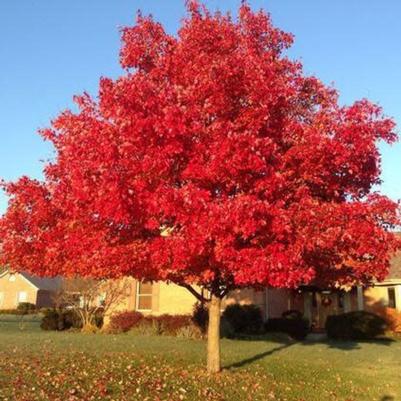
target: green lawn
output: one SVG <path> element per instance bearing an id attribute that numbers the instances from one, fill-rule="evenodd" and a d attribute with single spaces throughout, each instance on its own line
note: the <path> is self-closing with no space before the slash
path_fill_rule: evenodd
<path id="1" fill-rule="evenodd" d="M 17 319 L 3 316 L 0 320 L 0 400 L 22 400 L 26 401 L 43 400 L 150 400 L 231 400 L 289 400 L 306 401 L 345 400 L 382 401 L 401 400 L 401 342 L 343 343 L 294 343 L 282 340 L 278 337 L 256 341 L 222 340 L 222 348 L 224 371 L 215 377 L 209 377 L 204 370 L 205 345 L 203 341 L 164 337 L 140 337 L 129 334 L 116 335 L 44 332 L 39 329 L 37 321 L 20 324 Z"/>

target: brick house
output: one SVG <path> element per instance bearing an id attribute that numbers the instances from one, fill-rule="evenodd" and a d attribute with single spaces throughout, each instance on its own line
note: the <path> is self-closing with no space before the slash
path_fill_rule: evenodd
<path id="1" fill-rule="evenodd" d="M 324 328 L 327 316 L 358 310 L 374 310 L 374 306 L 381 305 L 401 311 L 401 252 L 392 259 L 390 272 L 386 280 L 368 287 L 355 287 L 343 289 L 323 289 L 312 286 L 305 286 L 295 290 L 268 288 L 260 290 L 246 289 L 236 290 L 227 295 L 223 303 L 223 307 L 231 303 L 252 304 L 258 305 L 261 309 L 265 319 L 279 317 L 285 310 L 294 309 L 301 311 L 309 320 L 316 329 Z M 144 313 L 157 315 L 164 314 L 190 314 L 197 300 L 185 289 L 174 284 L 168 284 L 163 282 L 143 283 L 133 280 L 126 298 L 115 310 L 136 310 Z"/>
<path id="2" fill-rule="evenodd" d="M 342 289 L 323 289 L 311 286 L 307 286 L 294 290 L 267 288 L 260 290 L 246 289 L 236 290 L 227 295 L 223 303 L 223 307 L 231 303 L 252 304 L 258 305 L 261 309 L 265 319 L 279 317 L 285 310 L 294 309 L 301 311 L 317 329 L 324 327 L 327 316 L 357 310 L 370 310 L 377 305 L 381 305 L 401 311 L 401 252 L 392 259 L 390 273 L 384 282 L 377 283 L 367 288 L 357 287 Z M 157 315 L 166 314 L 191 314 L 196 300 L 186 289 L 176 285 L 163 282 L 146 283 L 131 279 L 127 294 L 119 304 L 110 313 L 119 310 L 136 310 L 144 313 Z M 24 273 L 11 273 L 4 270 L 0 275 L 0 309 L 8 309 L 15 308 L 19 302 L 28 302 L 33 303 L 40 307 L 52 305 L 52 295 L 61 285 L 61 279 L 38 278 Z"/>
<path id="3" fill-rule="evenodd" d="M 0 272 L 0 309 L 14 309 L 22 302 L 28 302 L 35 305 L 38 308 L 45 307 L 49 307 L 53 305 L 53 295 L 61 285 L 61 278 L 41 278 L 30 275 L 24 272 L 15 273 L 6 269 Z"/>

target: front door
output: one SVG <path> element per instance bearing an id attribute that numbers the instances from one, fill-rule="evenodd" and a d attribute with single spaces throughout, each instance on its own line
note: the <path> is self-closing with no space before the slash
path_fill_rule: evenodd
<path id="1" fill-rule="evenodd" d="M 325 328 L 326 321 L 328 316 L 337 314 L 339 313 L 338 308 L 338 296 L 337 292 L 333 292 L 328 294 L 326 293 L 317 293 L 317 327 L 322 329 Z"/>
<path id="2" fill-rule="evenodd" d="M 343 312 L 341 303 L 339 298 L 339 294 L 335 291 L 331 292 L 325 292 L 316 291 L 312 292 L 308 292 L 304 294 L 305 298 L 304 297 L 305 302 L 304 305 L 305 315 L 310 321 L 313 329 L 320 330 L 324 329 L 327 318 L 330 315 L 338 314 Z"/>

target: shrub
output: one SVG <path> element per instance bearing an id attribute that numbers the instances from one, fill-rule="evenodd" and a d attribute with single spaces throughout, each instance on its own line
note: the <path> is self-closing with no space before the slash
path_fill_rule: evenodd
<path id="1" fill-rule="evenodd" d="M 303 317 L 303 313 L 298 310 L 291 309 L 282 313 L 282 317 L 288 319 L 302 319 Z"/>
<path id="2" fill-rule="evenodd" d="M 225 318 L 224 317 L 221 319 L 220 330 L 220 337 L 223 338 L 234 338 L 235 336 L 235 331 L 233 327 L 229 321 Z"/>
<path id="3" fill-rule="evenodd" d="M 193 322 L 201 331 L 204 335 L 206 333 L 208 324 L 208 311 L 207 307 L 203 304 L 197 302 L 194 306 L 192 316 L 192 320 Z"/>
<path id="4" fill-rule="evenodd" d="M 150 317 L 144 317 L 141 321 L 128 332 L 135 335 L 149 336 L 153 336 L 162 335 L 161 331 L 160 324 L 156 321 Z"/>
<path id="5" fill-rule="evenodd" d="M 50 311 L 52 311 L 55 309 L 53 308 L 47 307 L 43 307 L 39 309 L 39 313 L 43 315 L 44 315 Z"/>
<path id="6" fill-rule="evenodd" d="M 235 333 L 254 334 L 259 333 L 262 327 L 263 323 L 262 314 L 260 308 L 255 305 L 246 305 L 234 304 L 226 307 L 225 311 L 224 311 L 222 316 L 226 321 L 230 323 Z"/>
<path id="7" fill-rule="evenodd" d="M 36 305 L 28 302 L 20 302 L 17 307 L 17 310 L 22 314 L 27 314 L 36 313 Z"/>
<path id="8" fill-rule="evenodd" d="M 87 334 L 94 334 L 98 332 L 99 330 L 98 326 L 97 326 L 93 324 L 87 324 L 82 327 L 81 332 Z"/>
<path id="9" fill-rule="evenodd" d="M 81 329 L 82 327 L 82 321 L 77 312 L 71 309 L 67 309 L 69 310 L 65 310 L 59 311 L 63 316 L 66 328 L 70 328 Z"/>
<path id="10" fill-rule="evenodd" d="M 144 326 L 147 328 L 144 330 L 149 331 L 156 335 L 168 335 L 175 336 L 180 329 L 184 327 L 189 326 L 192 324 L 191 316 L 187 315 L 171 315 L 166 314 L 158 316 L 147 316 L 143 318 L 140 322 L 139 326 Z M 148 328 L 151 327 L 151 330 Z"/>
<path id="11" fill-rule="evenodd" d="M 191 325 L 184 326 L 179 328 L 176 332 L 176 336 L 180 338 L 197 339 L 203 338 L 203 334 L 200 328 L 193 323 L 189 324 Z"/>
<path id="12" fill-rule="evenodd" d="M 0 314 L 5 315 L 21 315 L 22 313 L 16 309 L 2 309 L 1 311 L 0 309 Z"/>
<path id="13" fill-rule="evenodd" d="M 100 328 L 102 328 L 104 323 L 104 313 L 102 312 L 97 314 L 96 314 L 94 319 L 94 323 L 95 327 Z"/>
<path id="14" fill-rule="evenodd" d="M 35 304 L 30 303 L 26 302 L 22 302 L 18 304 L 17 308 L 13 309 L 2 309 L 0 310 L 0 314 L 7 315 L 19 315 L 32 314 L 36 314 L 38 311 Z"/>
<path id="15" fill-rule="evenodd" d="M 40 325 L 41 329 L 46 330 L 57 330 L 58 328 L 58 319 L 59 313 L 55 310 L 50 310 L 46 312 L 45 312 Z"/>
<path id="16" fill-rule="evenodd" d="M 72 328 L 79 329 L 83 329 L 83 326 L 81 318 L 75 310 L 45 309 L 47 310 L 43 310 L 43 316 L 41 324 L 41 328 L 44 330 L 55 330 L 60 331 L 67 330 Z M 95 316 L 95 323 L 91 326 L 98 328 L 102 327 L 101 326 L 104 318 L 100 315 L 97 316 Z"/>
<path id="17" fill-rule="evenodd" d="M 48 310 L 44 315 L 40 327 L 44 330 L 54 330 L 61 331 L 69 329 L 73 326 L 71 316 L 71 311 Z"/>
<path id="18" fill-rule="evenodd" d="M 272 318 L 268 320 L 265 324 L 265 331 L 270 332 L 280 332 L 288 334 L 292 338 L 298 340 L 302 340 L 306 337 L 309 332 L 310 328 L 309 322 L 303 315 L 300 311 L 296 310 L 289 310 L 282 313 L 282 318 Z"/>
<path id="19" fill-rule="evenodd" d="M 35 310 L 31 310 L 27 311 L 26 309 L 18 309 L 18 307 L 14 309 L 4 309 L 0 310 L 0 315 L 22 315 L 31 314 L 35 314 L 38 312 Z"/>
<path id="20" fill-rule="evenodd" d="M 326 325 L 327 336 L 332 339 L 341 340 L 361 340 L 372 339 L 385 333 L 388 327 L 387 322 L 381 317 L 372 313 L 364 311 L 356 311 L 338 315 L 332 315 L 327 318 Z"/>
<path id="21" fill-rule="evenodd" d="M 192 321 L 191 317 L 187 315 L 173 315 L 163 314 L 165 315 L 155 316 L 151 318 L 159 325 L 160 334 L 171 335 L 176 335 L 177 331 L 183 327 L 191 325 Z"/>
<path id="22" fill-rule="evenodd" d="M 265 324 L 265 332 L 280 332 L 288 334 L 292 338 L 298 340 L 304 340 L 308 333 L 310 329 L 308 320 L 304 318 L 298 318 L 291 316 L 292 317 L 273 318 L 269 319 Z"/>
<path id="23" fill-rule="evenodd" d="M 179 336 L 183 337 L 188 335 L 188 338 L 198 338 L 202 337 L 202 330 L 193 323 L 191 315 L 171 315 L 165 314 L 158 316 L 146 316 L 139 320 L 130 330 L 130 333 L 142 335 L 158 335 Z"/>
<path id="24" fill-rule="evenodd" d="M 377 304 L 371 307 L 371 311 L 385 320 L 388 326 L 388 330 L 395 333 L 401 333 L 401 312 L 397 310 L 380 304 Z"/>
<path id="25" fill-rule="evenodd" d="M 138 325 L 138 324 L 144 317 L 142 313 L 134 311 L 122 311 L 124 312 L 119 312 L 112 315 L 110 319 L 110 327 L 109 327 L 112 332 L 126 332 Z"/>

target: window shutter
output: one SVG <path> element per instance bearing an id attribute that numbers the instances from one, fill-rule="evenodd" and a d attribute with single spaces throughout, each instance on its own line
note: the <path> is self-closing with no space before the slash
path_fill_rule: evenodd
<path id="1" fill-rule="evenodd" d="M 152 288 L 152 312 L 157 312 L 159 311 L 159 307 L 160 289 L 160 283 L 158 282 L 154 282 Z"/>

